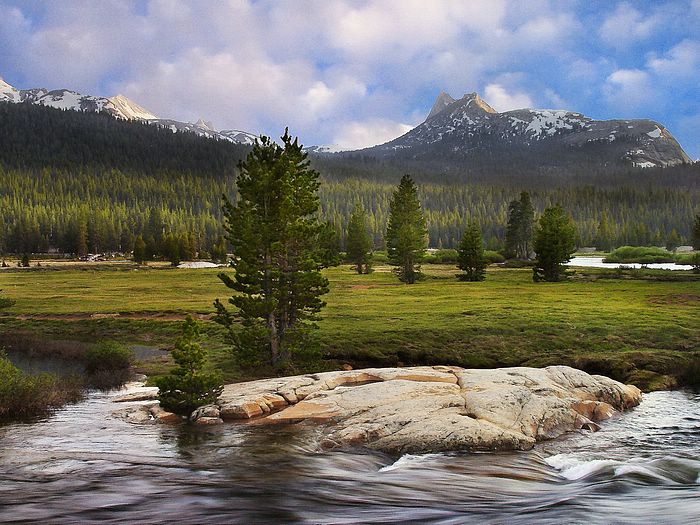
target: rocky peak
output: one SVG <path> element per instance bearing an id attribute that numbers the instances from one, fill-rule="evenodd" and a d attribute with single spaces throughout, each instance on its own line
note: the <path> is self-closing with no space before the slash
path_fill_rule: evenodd
<path id="1" fill-rule="evenodd" d="M 478 93 L 473 92 L 466 94 L 458 101 L 462 107 L 468 108 L 482 112 L 494 114 L 499 113 L 494 109 L 480 97 Z"/>
<path id="2" fill-rule="evenodd" d="M 455 102 L 455 99 L 445 92 L 443 90 L 438 96 L 431 110 L 426 119 L 427 120 L 436 115 L 440 113 L 445 109 L 451 104 Z"/>
<path id="3" fill-rule="evenodd" d="M 194 125 L 199 128 L 202 129 L 210 131 L 216 131 L 211 121 L 206 121 L 202 118 L 200 118 Z"/>
<path id="4" fill-rule="evenodd" d="M 108 99 L 114 107 L 117 115 L 130 120 L 134 119 L 139 120 L 148 120 L 157 119 L 158 117 L 143 107 L 123 95 L 119 94 Z"/>

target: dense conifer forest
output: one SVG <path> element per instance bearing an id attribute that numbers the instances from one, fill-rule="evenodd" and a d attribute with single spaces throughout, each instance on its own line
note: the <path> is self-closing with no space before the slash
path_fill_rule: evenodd
<path id="1" fill-rule="evenodd" d="M 77 254 L 117 251 L 130 252 L 138 235 L 151 243 L 150 252 L 160 253 L 169 236 L 179 236 L 192 250 L 210 252 L 223 236 L 221 197 L 224 193 L 235 200 L 234 176 L 237 162 L 247 154 L 249 147 L 211 140 L 135 122 L 120 121 L 102 114 L 70 112 L 23 104 L 0 104 L 0 253 L 32 253 L 52 251 Z M 401 176 L 409 172 L 417 183 L 428 226 L 431 247 L 456 247 L 469 220 L 480 223 L 487 249 L 502 249 L 510 204 L 524 189 L 530 192 L 537 216 L 547 207 L 558 204 L 574 217 L 578 246 L 594 245 L 603 213 L 607 214 L 607 229 L 613 245 L 663 245 L 676 230 L 684 244 L 688 244 L 694 216 L 700 209 L 700 164 L 665 169 L 616 171 L 599 166 L 579 165 L 565 171 L 521 164 L 470 163 L 443 165 L 437 160 L 376 159 L 358 154 L 316 157 L 312 162 L 322 175 L 321 196 L 322 219 L 332 221 L 343 241 L 348 220 L 357 202 L 364 206 L 375 247 L 383 249 L 390 198 Z"/>

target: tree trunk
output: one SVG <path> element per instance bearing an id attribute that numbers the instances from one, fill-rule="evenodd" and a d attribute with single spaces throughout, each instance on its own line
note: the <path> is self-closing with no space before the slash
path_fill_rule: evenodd
<path id="1" fill-rule="evenodd" d="M 280 345 L 279 337 L 277 331 L 277 326 L 275 312 L 273 311 L 268 314 L 268 318 L 267 325 L 269 331 L 270 341 L 271 363 L 274 367 L 279 363 L 280 359 L 279 347 Z"/>

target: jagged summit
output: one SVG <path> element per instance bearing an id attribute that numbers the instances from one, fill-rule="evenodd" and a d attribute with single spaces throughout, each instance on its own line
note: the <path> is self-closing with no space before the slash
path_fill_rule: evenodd
<path id="1" fill-rule="evenodd" d="M 478 93 L 472 92 L 464 95 L 458 102 L 461 102 L 463 106 L 469 107 L 475 109 L 477 108 L 481 110 L 486 113 L 490 113 L 494 114 L 499 113 L 494 109 L 480 97 Z"/>
<path id="2" fill-rule="evenodd" d="M 426 121 L 448 110 L 453 111 L 457 109 L 469 110 L 469 113 L 475 114 L 482 113 L 498 113 L 493 108 L 480 97 L 478 93 L 474 92 L 465 94 L 461 99 L 455 99 L 444 91 L 439 94 L 428 115 Z"/>
<path id="3" fill-rule="evenodd" d="M 427 120 L 443 111 L 445 109 L 451 104 L 455 102 L 455 99 L 445 92 L 444 91 L 439 94 L 428 115 L 426 119 Z"/>
<path id="4" fill-rule="evenodd" d="M 142 120 L 149 120 L 158 119 L 158 117 L 138 104 L 123 95 L 119 94 L 108 99 L 114 106 L 116 110 L 120 113 L 122 117 L 131 120 L 135 119 Z"/>
<path id="5" fill-rule="evenodd" d="M 210 131 L 216 131 L 211 121 L 206 121 L 202 118 L 199 118 L 195 124 L 193 124 L 197 127 Z"/>

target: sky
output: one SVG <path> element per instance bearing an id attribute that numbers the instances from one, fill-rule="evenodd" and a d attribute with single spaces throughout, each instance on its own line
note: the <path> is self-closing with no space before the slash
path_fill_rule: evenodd
<path id="1" fill-rule="evenodd" d="M 219 129 L 237 129 L 278 137 L 286 127 L 306 145 L 333 144 L 348 148 L 370 146 L 395 138 L 423 121 L 441 90 L 457 98 L 474 90 L 499 112 L 524 107 L 566 109 L 597 118 L 650 118 L 666 125 L 693 159 L 700 157 L 700 0 L 645 1 L 541 0 L 377 0 L 255 0 L 0 0 L 0 78 L 20 89 L 37 87 L 71 89 L 86 94 L 105 96 L 124 94 L 160 117 L 193 122 L 202 117 Z"/>

